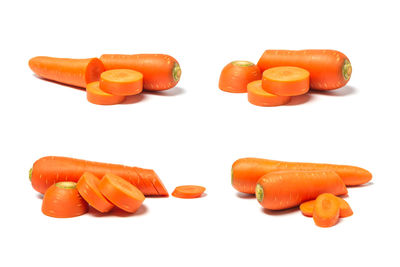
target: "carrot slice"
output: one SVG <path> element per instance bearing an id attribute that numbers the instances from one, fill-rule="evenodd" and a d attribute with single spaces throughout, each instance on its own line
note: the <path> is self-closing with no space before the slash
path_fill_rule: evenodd
<path id="1" fill-rule="evenodd" d="M 247 85 L 248 99 L 249 102 L 255 105 L 260 106 L 276 106 L 283 105 L 289 102 L 291 98 L 290 96 L 280 96 L 269 93 L 262 89 L 262 80 L 257 80 L 252 82 Z"/>
<path id="2" fill-rule="evenodd" d="M 97 210 L 104 213 L 109 211 L 115 206 L 107 200 L 101 193 L 98 187 L 100 180 L 98 177 L 91 173 L 85 172 L 78 181 L 76 186 L 79 193 L 89 204 L 91 206 Z"/>
<path id="3" fill-rule="evenodd" d="M 123 96 L 114 95 L 107 93 L 100 89 L 99 82 L 93 82 L 89 84 L 88 84 L 86 88 L 87 96 L 87 100 L 92 103 L 94 104 L 103 105 L 111 105 L 120 103 L 124 101 L 125 97 Z"/>
<path id="4" fill-rule="evenodd" d="M 340 207 L 340 213 L 339 217 L 342 218 L 348 217 L 352 215 L 354 213 L 353 212 L 349 204 L 343 199 L 339 197 L 338 198 L 338 199 Z M 311 200 L 303 203 L 300 205 L 300 209 L 303 215 L 308 217 L 312 217 L 315 204 L 315 200 Z"/>
<path id="5" fill-rule="evenodd" d="M 299 207 L 301 211 L 304 216 L 311 217 L 313 216 L 313 212 L 315 204 L 315 200 L 311 200 L 309 201 L 303 202 Z"/>
<path id="6" fill-rule="evenodd" d="M 322 227 L 330 227 L 336 224 L 338 221 L 340 213 L 340 206 L 338 198 L 334 195 L 329 193 L 323 193 L 316 198 L 315 205 L 313 213 L 313 218 L 316 225 Z"/>
<path id="7" fill-rule="evenodd" d="M 131 95 L 135 95 L 141 93 L 143 89 L 143 77 L 142 73 L 134 70 L 126 69 L 116 69 L 114 70 L 109 70 L 101 73 L 100 78 L 100 87 L 103 91 L 113 95 L 118 95 L 122 96 Z"/>
<path id="8" fill-rule="evenodd" d="M 112 203 L 119 208 L 127 212 L 133 213 L 137 211 L 141 205 L 145 198 L 142 192 L 136 187 L 122 178 L 116 175 L 110 173 L 106 173 L 100 181 L 98 188 L 103 195 Z"/>
<path id="9" fill-rule="evenodd" d="M 221 73 L 219 83 L 219 88 L 224 91 L 234 93 L 243 93 L 247 92 L 247 84 L 255 80 L 261 80 L 261 74 L 260 70 L 257 65 L 251 62 L 247 61 L 233 61 L 224 67 Z"/>
<path id="10" fill-rule="evenodd" d="M 182 185 L 184 186 L 179 186 L 175 188 L 175 189 L 172 193 L 173 196 L 179 198 L 197 198 L 201 196 L 204 192 L 206 189 L 205 187 L 194 185 Z"/>
<path id="11" fill-rule="evenodd" d="M 67 181 L 65 182 L 59 182 L 50 186 L 44 195 L 42 205 L 42 212 L 46 215 L 51 217 L 60 218 L 67 218 L 79 216 L 85 214 L 88 210 L 88 205 L 86 201 L 81 197 L 76 187 L 76 183 Z"/>
<path id="12" fill-rule="evenodd" d="M 307 70 L 296 67 L 276 67 L 265 70 L 262 75 L 262 86 L 264 90 L 270 93 L 283 96 L 290 96 L 301 95 L 307 93 L 310 87 L 309 83 L 310 79 L 310 75 Z"/>

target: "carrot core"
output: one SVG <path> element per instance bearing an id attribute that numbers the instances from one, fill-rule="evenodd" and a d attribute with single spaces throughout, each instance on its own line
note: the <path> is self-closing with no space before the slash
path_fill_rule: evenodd
<path id="1" fill-rule="evenodd" d="M 257 200 L 261 203 L 263 200 L 264 194 L 263 187 L 259 184 L 257 184 L 255 190 Z"/>
<path id="2" fill-rule="evenodd" d="M 346 81 L 351 77 L 352 72 L 352 68 L 351 64 L 349 60 L 345 59 L 343 65 L 342 70 L 342 74 L 343 76 Z"/>

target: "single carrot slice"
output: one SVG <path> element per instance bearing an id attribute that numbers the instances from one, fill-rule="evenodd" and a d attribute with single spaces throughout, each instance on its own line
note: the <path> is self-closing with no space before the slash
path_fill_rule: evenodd
<path id="1" fill-rule="evenodd" d="M 86 88 L 87 98 L 88 101 L 94 104 L 103 105 L 111 105 L 120 103 L 124 101 L 125 97 L 123 96 L 114 95 L 107 93 L 100 89 L 99 82 L 93 82 L 89 84 L 88 84 Z"/>
<path id="2" fill-rule="evenodd" d="M 262 80 L 257 80 L 252 82 L 247 85 L 248 99 L 249 102 L 255 105 L 260 106 L 276 106 L 283 105 L 289 102 L 291 98 L 290 96 L 280 96 L 269 93 L 262 89 Z"/>
<path id="3" fill-rule="evenodd" d="M 179 186 L 175 188 L 175 189 L 172 193 L 173 196 L 179 198 L 197 198 L 201 196 L 204 192 L 206 189 L 205 187 L 194 185 L 182 185 L 184 186 Z"/>
<path id="4" fill-rule="evenodd" d="M 110 173 L 106 173 L 100 181 L 98 188 L 103 195 L 112 203 L 119 208 L 127 212 L 133 213 L 137 211 L 141 205 L 145 198 L 142 192 L 136 187 L 122 178 L 116 175 Z"/>
<path id="5" fill-rule="evenodd" d="M 98 187 L 100 180 L 98 177 L 91 173 L 85 172 L 78 181 L 76 186 L 79 193 L 89 204 L 91 206 L 97 210 L 104 213 L 109 211 L 115 206 L 107 200 L 101 193 Z"/>
<path id="6" fill-rule="evenodd" d="M 311 200 L 309 201 L 303 202 L 299 207 L 301 211 L 304 216 L 311 217 L 313 216 L 313 212 L 315 204 L 315 200 Z"/>
<path id="7" fill-rule="evenodd" d="M 261 80 L 261 73 L 257 65 L 251 62 L 247 61 L 233 61 L 224 67 L 221 73 L 219 83 L 219 88 L 224 91 L 234 93 L 243 93 L 247 92 L 247 84 L 255 80 Z"/>
<path id="8" fill-rule="evenodd" d="M 349 204 L 343 199 L 339 197 L 338 197 L 340 208 L 340 218 L 344 218 L 353 215 L 353 212 Z"/>
<path id="9" fill-rule="evenodd" d="M 334 225 L 338 222 L 340 213 L 340 206 L 338 198 L 334 195 L 329 193 L 323 193 L 316 198 L 315 204 L 313 212 L 313 218 L 316 225 L 322 227 L 330 227 Z"/>
<path id="10" fill-rule="evenodd" d="M 283 96 L 292 96 L 301 95 L 307 93 L 310 87 L 309 83 L 310 81 L 310 75 L 308 71 L 304 69 L 296 67 L 289 67 L 276 67 L 265 70 L 262 75 L 262 86 L 264 90 L 270 93 Z"/>
<path id="11" fill-rule="evenodd" d="M 44 195 L 42 205 L 42 212 L 46 215 L 51 217 L 60 218 L 67 218 L 79 216 L 85 214 L 88 210 L 88 205 L 86 201 L 81 197 L 76 187 L 76 183 L 74 182 L 65 181 L 54 184 L 50 187 L 48 189 Z"/>
<path id="12" fill-rule="evenodd" d="M 110 70 L 101 73 L 100 78 L 100 87 L 103 91 L 113 95 L 127 96 L 128 95 L 135 95 L 141 93 L 143 89 L 143 77 L 142 73 L 134 70 L 126 69 L 116 69 Z"/>

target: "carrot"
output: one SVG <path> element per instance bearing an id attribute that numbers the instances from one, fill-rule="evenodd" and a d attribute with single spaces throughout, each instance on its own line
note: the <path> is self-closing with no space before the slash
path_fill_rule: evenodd
<path id="1" fill-rule="evenodd" d="M 104 66 L 101 61 L 97 58 L 80 59 L 60 58 L 40 56 L 29 59 L 29 66 L 36 75 L 45 79 L 50 80 L 69 85 L 85 88 L 87 84 L 99 80 L 101 74 L 104 70 Z"/>
<path id="2" fill-rule="evenodd" d="M 204 192 L 206 189 L 205 187 L 194 185 L 182 185 L 184 186 L 179 186 L 175 188 L 175 189 L 172 193 L 173 196 L 179 198 L 197 198 L 201 196 Z"/>
<path id="3" fill-rule="evenodd" d="M 70 181 L 77 182 L 84 172 L 90 172 L 98 177 L 102 177 L 107 173 L 113 173 L 123 178 L 140 189 L 145 196 L 151 195 L 164 196 L 168 196 L 168 192 L 159 178 L 153 170 L 115 164 L 103 163 L 89 161 L 64 157 L 49 156 L 41 158 L 34 163 L 32 168 L 30 171 L 30 177 L 33 188 L 38 192 L 43 193 L 54 183 L 62 181 Z"/>
<path id="4" fill-rule="evenodd" d="M 351 77 L 352 69 L 349 59 L 341 52 L 333 50 L 300 50 L 296 51 L 292 50 L 266 50 L 261 57 L 257 64 L 262 71 L 273 67 L 286 66 L 292 66 L 305 69 L 310 72 L 310 85 L 312 89 L 321 90 L 333 90 L 345 86 Z"/>
<path id="5" fill-rule="evenodd" d="M 103 91 L 100 87 L 100 83 L 97 81 L 95 82 L 89 83 L 86 88 L 86 92 L 87 100 L 91 103 L 99 105 L 111 105 L 118 104 L 124 101 L 125 100 L 125 96 L 115 95 L 113 95 Z"/>
<path id="6" fill-rule="evenodd" d="M 353 212 L 349 204 L 343 199 L 339 197 L 338 198 L 340 209 L 340 213 L 339 217 L 342 218 L 348 217 L 352 215 L 354 213 Z M 311 200 L 305 202 L 300 205 L 300 209 L 303 215 L 308 217 L 312 217 L 313 215 L 313 211 L 315 204 L 315 200 Z"/>
<path id="7" fill-rule="evenodd" d="M 161 54 L 140 54 L 132 55 L 110 54 L 103 54 L 100 58 L 104 65 L 106 70 L 119 69 L 131 69 L 143 73 L 143 88 L 152 91 L 159 91 L 169 89 L 177 85 L 181 76 L 181 69 L 179 63 L 172 56 Z"/>
<path id="8" fill-rule="evenodd" d="M 248 101 L 253 104 L 259 106 L 276 106 L 283 105 L 289 102 L 291 98 L 290 96 L 280 96 L 269 93 L 263 90 L 261 82 L 263 81 L 259 80 L 255 80 L 257 81 L 250 82 L 247 86 L 248 97 Z"/>
<path id="9" fill-rule="evenodd" d="M 100 181 L 99 186 L 98 186 L 101 193 L 111 202 L 116 206 L 121 209 L 127 212 L 133 213 L 137 211 L 145 199 L 145 197 L 139 189 L 119 176 L 110 173 L 106 173 Z"/>
<path id="10" fill-rule="evenodd" d="M 296 67 L 292 67 L 278 67 L 270 68 L 264 71 L 262 77 L 262 88 L 266 91 L 272 94 L 283 96 L 292 96 L 301 95 L 307 93 L 309 89 L 309 72 L 304 69 Z"/>
<path id="11" fill-rule="evenodd" d="M 300 210 L 304 216 L 311 217 L 313 216 L 313 212 L 315 203 L 315 200 L 312 200 L 308 201 L 301 203 L 299 207 L 300 209 Z"/>
<path id="12" fill-rule="evenodd" d="M 258 67 L 254 63 L 247 61 L 233 61 L 224 67 L 221 73 L 219 81 L 219 88 L 224 91 L 234 93 L 243 93 L 247 92 L 247 84 L 253 81 L 261 79 L 261 73 Z"/>
<path id="13" fill-rule="evenodd" d="M 231 181 L 234 188 L 240 192 L 254 194 L 257 181 L 260 177 L 270 172 L 278 170 L 331 170 L 337 172 L 347 186 L 360 185 L 369 182 L 372 178 L 371 173 L 364 169 L 358 167 L 345 165 L 324 164 L 318 163 L 311 163 L 289 162 L 271 160 L 256 158 L 243 158 L 234 162 L 232 166 L 232 174 Z"/>
<path id="14" fill-rule="evenodd" d="M 338 199 L 335 195 L 328 193 L 323 193 L 316 198 L 315 204 L 313 212 L 313 218 L 316 225 L 322 227 L 330 227 L 334 225 L 338 222 L 340 213 L 340 205 Z"/>
<path id="15" fill-rule="evenodd" d="M 110 94 L 115 95 L 119 95 L 123 96 L 130 95 L 135 95 L 141 93 L 143 88 L 143 76 L 140 72 L 128 69 L 116 69 L 114 70 L 110 70 L 103 72 L 100 76 L 100 88 L 104 91 Z"/>
<path id="16" fill-rule="evenodd" d="M 278 210 L 285 209 L 297 206 L 304 202 L 315 198 L 322 193 L 331 193 L 335 195 L 340 195 L 347 194 L 347 188 L 339 176 L 333 171 L 290 171 L 279 171 L 268 173 L 259 179 L 256 186 L 256 197 L 259 202 L 264 208 L 272 210 Z"/>
<path id="17" fill-rule="evenodd" d="M 98 187 L 100 179 L 91 173 L 85 171 L 82 175 L 77 183 L 76 187 L 80 195 L 88 202 L 90 206 L 103 213 L 110 211 L 114 206 L 114 205 L 107 200 L 101 193 Z"/>
<path id="18" fill-rule="evenodd" d="M 42 205 L 42 212 L 46 215 L 51 217 L 62 218 L 66 218 L 79 216 L 85 214 L 88 210 L 88 205 L 85 201 L 79 194 L 75 182 L 58 182 L 49 187 L 44 195 Z"/>

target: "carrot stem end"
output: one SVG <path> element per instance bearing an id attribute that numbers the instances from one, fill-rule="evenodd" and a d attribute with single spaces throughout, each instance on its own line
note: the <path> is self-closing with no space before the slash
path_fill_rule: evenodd
<path id="1" fill-rule="evenodd" d="M 264 194 L 263 187 L 259 184 L 257 184 L 256 187 L 255 191 L 257 200 L 261 203 L 263 200 Z"/>
<path id="2" fill-rule="evenodd" d="M 346 81 L 349 80 L 352 73 L 352 67 L 350 61 L 347 59 L 345 59 L 343 65 L 342 70 L 342 74 L 344 78 Z"/>

